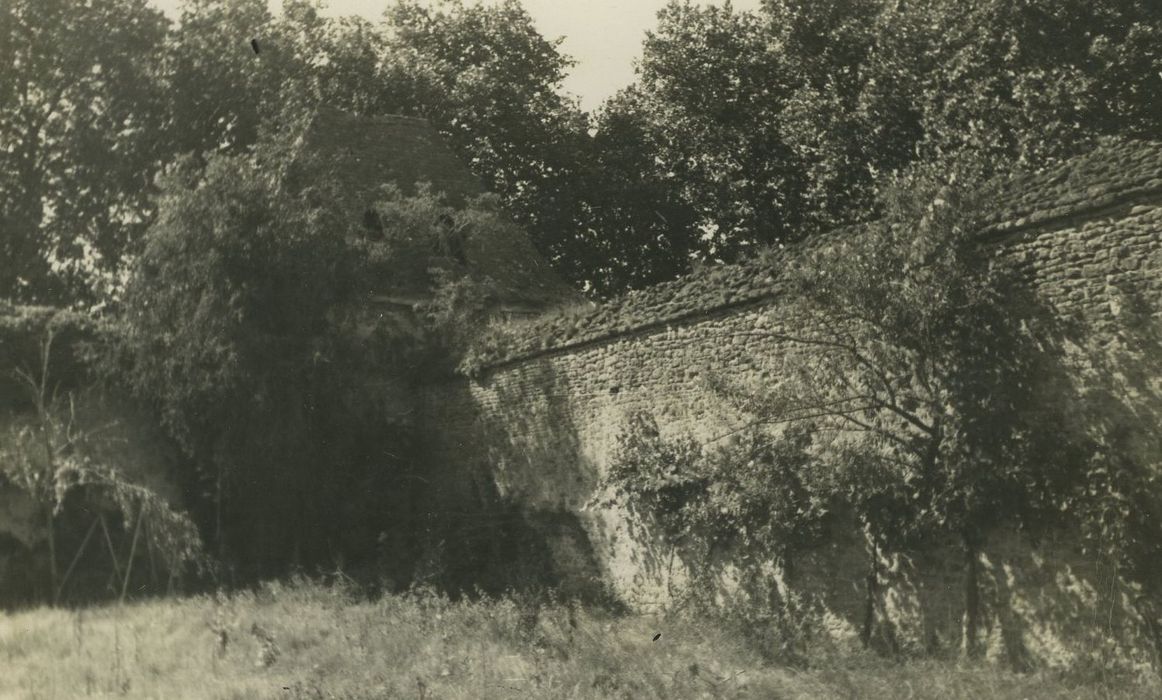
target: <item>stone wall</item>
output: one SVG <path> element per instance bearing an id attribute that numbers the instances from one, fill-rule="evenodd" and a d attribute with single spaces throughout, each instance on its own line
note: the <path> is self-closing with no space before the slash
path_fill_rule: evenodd
<path id="1" fill-rule="evenodd" d="M 1156 304 L 1162 291 L 1160 256 L 1162 252 L 1162 193 L 1147 193 L 1137 200 L 1076 214 L 1051 226 L 1038 227 L 999 237 L 996 242 L 1001 253 L 1014 259 L 1026 269 L 1036 288 L 1062 312 L 1080 317 L 1092 325 L 1104 327 L 1121 314 L 1121 291 L 1130 291 Z"/>
<path id="2" fill-rule="evenodd" d="M 427 388 L 423 410 L 443 498 L 468 498 L 482 480 L 537 521 L 559 523 L 543 531 L 564 580 L 606 582 L 630 605 L 646 611 L 675 603 L 686 573 L 662 552 L 640 522 L 623 512 L 594 506 L 594 488 L 606 468 L 627 415 L 644 410 L 654 415 L 664 435 L 690 435 L 707 442 L 736 428 L 744 418 L 708 387 L 714 377 L 758 386 L 777 378 L 786 350 L 762 331 L 793 321 L 780 316 L 777 264 L 768 259 L 709 270 L 593 308 L 585 308 L 532 322 L 515 343 L 490 349 L 475 380 L 450 380 Z M 1102 329 L 1122 313 L 1126 289 L 1149 303 L 1156 314 L 1162 280 L 1162 144 L 1113 144 L 1047 173 L 1014 180 L 981 236 L 982 244 L 1022 265 L 1037 291 L 1061 311 Z M 990 649 L 1014 662 L 1070 664 L 1111 644 L 1135 658 L 1142 646 L 1121 634 L 1134 627 L 1110 572 L 1085 559 L 1067 536 L 1035 546 L 1016 535 L 993 540 L 982 562 L 982 587 L 990 607 Z M 931 649 L 956 645 L 962 608 L 963 556 L 951 548 L 940 556 L 886 563 L 894 583 L 877 594 L 880 613 L 895 622 L 902 645 Z M 852 640 L 865 607 L 868 560 L 861 537 L 855 535 L 812 554 L 808 565 L 797 568 L 797 586 L 822 594 L 831 612 L 835 636 Z M 1077 621 L 1099 614 L 1110 616 L 1100 644 Z M 548 516 L 555 513 L 573 514 L 571 530 Z"/>

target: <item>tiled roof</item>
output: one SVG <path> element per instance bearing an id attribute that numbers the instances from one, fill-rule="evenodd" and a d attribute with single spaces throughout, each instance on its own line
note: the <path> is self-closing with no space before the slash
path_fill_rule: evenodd
<path id="1" fill-rule="evenodd" d="M 560 312 L 520 322 L 513 334 L 505 339 L 503 348 L 488 348 L 488 336 L 480 340 L 485 345 L 479 348 L 487 366 L 500 365 L 546 351 L 565 350 L 633 331 L 643 331 L 715 312 L 756 303 L 774 297 L 779 286 L 775 268 L 769 260 L 754 259 L 735 264 L 707 266 L 681 278 L 633 291 L 602 303 L 573 307 Z"/>

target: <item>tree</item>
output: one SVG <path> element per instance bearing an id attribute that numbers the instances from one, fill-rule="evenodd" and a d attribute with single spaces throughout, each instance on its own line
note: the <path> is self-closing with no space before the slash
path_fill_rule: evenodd
<path id="1" fill-rule="evenodd" d="M 33 502 L 39 510 L 48 563 L 47 601 L 58 605 L 73 574 L 100 525 L 112 564 L 110 577 L 124 601 L 139 553 L 147 547 L 152 568 L 154 551 L 159 554 L 172 582 L 190 566 L 204 572 L 207 563 L 198 530 L 187 514 L 131 474 L 109 455 L 117 455 L 115 422 L 95 425 L 78 417 L 77 405 L 89 398 L 84 391 L 68 389 L 62 395 L 57 377 L 50 377 L 56 333 L 55 319 L 46 326 L 39 344 L 39 367 L 18 367 L 13 374 L 26 391 L 26 397 L 33 410 L 31 420 L 13 422 L 0 449 L 0 483 L 12 485 Z M 83 510 L 89 527 L 62 572 L 62 531 L 68 531 L 61 521 L 73 520 Z M 110 509 L 121 514 L 125 533 L 133 533 L 120 559 L 105 518 Z"/>
<path id="2" fill-rule="evenodd" d="M 883 219 L 853 231 L 839 231 L 781 253 L 767 252 L 768 262 L 786 286 L 769 318 L 747 333 L 781 346 L 774 382 L 757 389 L 720 376 L 715 386 L 751 420 L 730 446 L 679 450 L 695 458 L 670 457 L 675 448 L 653 449 L 662 460 L 632 459 L 610 470 L 616 488 L 646 510 L 676 523 L 681 537 L 729 543 L 752 568 L 771 560 L 790 570 L 796 550 L 812 546 L 841 513 L 851 513 L 854 529 L 868 535 L 869 563 L 864 641 L 870 642 L 875 625 L 882 556 L 955 540 L 964 549 L 965 648 L 975 654 L 983 617 L 977 583 L 980 552 L 996 527 L 1037 529 L 1059 523 L 1060 505 L 1077 491 L 1088 451 L 1084 440 L 1067 438 L 1074 424 L 1059 392 L 1066 375 L 1059 326 L 1008 267 L 990 258 L 975 237 L 988 190 L 975 187 L 967 165 L 917 171 L 883 191 Z"/>
<path id="3" fill-rule="evenodd" d="M 357 18 L 322 18 L 314 1 L 284 2 L 282 15 L 273 18 L 261 0 L 202 0 L 188 3 L 169 44 L 167 74 L 172 95 L 170 127 L 178 152 L 240 152 L 256 143 L 259 124 L 292 120 L 322 104 L 364 115 L 401 114 L 426 118 L 449 139 L 450 145 L 490 191 L 500 195 L 514 218 L 528 229 L 535 245 L 575 282 L 583 269 L 569 262 L 575 252 L 588 148 L 587 121 L 574 102 L 561 95 L 559 87 L 571 62 L 557 51 L 558 42 L 544 39 L 515 0 L 492 6 L 442 2 L 435 6 L 403 0 L 389 7 L 379 27 Z M 257 36 L 261 52 L 257 56 L 241 37 Z"/>
<path id="4" fill-rule="evenodd" d="M 808 3 L 797 0 L 771 0 L 763 5 L 777 45 L 797 86 L 784 126 L 786 137 L 807 167 L 813 220 L 825 226 L 875 217 L 876 174 L 901 170 L 914 162 L 931 162 L 966 151 L 1003 172 L 1015 163 L 1033 169 L 1086 148 L 1095 136 L 1105 134 L 1146 134 L 1158 128 L 1158 110 L 1141 98 L 1161 86 L 1159 52 L 1145 42 L 1162 30 L 1162 15 L 1157 9 L 1119 0 L 1097 3 L 1052 1 L 959 3 L 946 0 L 901 3 L 867 0 Z M 1125 69 L 1134 64 L 1133 78 Z"/>
<path id="5" fill-rule="evenodd" d="M 62 0 L 13 0 L 0 5 L 0 113 L 0 293 L 0 297 L 57 302 L 85 296 L 88 286 L 101 286 L 101 277 L 119 267 L 123 253 L 149 220 L 149 179 L 162 158 L 160 132 L 163 103 L 154 64 L 166 31 L 166 19 L 143 0 L 98 0 L 79 4 Z"/>
<path id="6" fill-rule="evenodd" d="M 243 153 L 257 144 L 262 127 L 309 115 L 321 102 L 346 107 L 365 103 L 378 56 L 367 48 L 366 22 L 322 18 L 317 1 L 291 0 L 283 4 L 281 15 L 272 15 L 265 0 L 186 0 L 176 28 L 169 34 L 164 54 L 163 73 L 168 96 L 166 134 L 172 155 L 191 154 L 205 158 L 215 153 Z"/>
<path id="7" fill-rule="evenodd" d="M 954 537 L 964 546 L 966 567 L 966 648 L 975 653 L 980 614 L 976 590 L 977 557 L 988 532 L 1002 521 L 1036 528 L 1041 515 L 1052 510 L 1049 494 L 1057 471 L 1071 462 L 1053 443 L 1065 419 L 1039 392 L 1048 377 L 1059 376 L 1060 357 L 1046 350 L 1054 327 L 1050 316 L 1002 263 L 990 261 L 975 239 L 984 192 L 964 181 L 929 173 L 894 184 L 884 202 L 885 219 L 848 235 L 821 239 L 788 262 L 787 315 L 795 320 L 795 329 L 770 333 L 789 346 L 779 385 L 750 404 L 763 424 L 811 424 L 818 440 L 812 458 L 827 465 L 877 549 L 887 550 L 943 532 Z"/>
<path id="8" fill-rule="evenodd" d="M 1071 154 L 1097 134 L 1145 135 L 1157 131 L 1159 112 L 1141 93 L 1162 87 L 1162 53 L 1143 42 L 1162 31 L 1162 12 L 1155 7 L 1119 0 L 1091 3 L 1072 0 L 1066 2 L 978 3 L 970 8 L 945 2 L 937 6 L 939 29 L 931 41 L 939 70 L 921 83 L 920 107 L 925 117 L 926 146 L 946 152 L 966 148 L 1035 166 Z M 1123 71 L 1126 60 L 1135 64 L 1138 71 L 1130 81 Z M 960 100 L 936 102 L 940 91 L 963 96 Z"/>
<path id="9" fill-rule="evenodd" d="M 641 184 L 623 198 L 594 186 L 581 231 L 606 230 L 609 241 L 590 246 L 611 258 L 597 265 L 616 271 L 615 285 L 632 285 L 681 271 L 683 253 L 694 259 L 730 259 L 758 244 L 806 238 L 841 225 L 872 220 L 883 214 L 876 183 L 915 164 L 970 156 L 994 172 L 1007 172 L 1015 162 L 1032 170 L 1085 149 L 1098 135 L 1153 135 L 1162 124 L 1155 95 L 1162 86 L 1162 54 L 1157 50 L 1162 14 L 1155 6 L 1125 0 L 989 2 L 853 0 L 768 0 L 756 14 L 674 0 L 659 15 L 657 28 L 646 37 L 636 83 L 606 104 L 596 123 L 594 160 L 608 181 Z M 669 219 L 675 202 L 694 217 L 675 216 L 663 237 L 646 213 Z M 661 269 L 631 251 L 634 244 L 664 251 Z"/>
<path id="10" fill-rule="evenodd" d="M 631 88 L 606 103 L 598 118 L 587 167 L 583 170 L 577 226 L 559 243 L 561 253 L 555 265 L 565 276 L 602 297 L 672 279 L 687 271 L 702 247 L 699 214 L 657 167 L 656 156 L 659 148 L 639 94 Z"/>
<path id="11" fill-rule="evenodd" d="M 587 120 L 574 101 L 560 94 L 561 84 L 572 61 L 558 52 L 559 41 L 542 38 L 528 13 L 514 0 L 487 7 L 481 4 L 466 6 L 458 0 L 438 3 L 434 9 L 413 0 L 401 0 L 387 12 L 383 93 L 402 90 L 394 101 L 399 112 L 426 117 L 441 131 L 489 191 L 498 193 L 518 223 L 526 227 L 536 247 L 575 283 L 583 283 L 589 269 L 571 264 L 570 257 L 579 249 L 575 242 L 582 223 L 578 213 L 584 194 L 588 147 Z"/>
<path id="12" fill-rule="evenodd" d="M 763 7 L 769 23 L 772 42 L 778 49 L 793 90 L 779 119 L 783 135 L 805 175 L 804 220 L 810 232 L 875 217 L 875 185 L 877 175 L 899 170 L 915 160 L 914 145 L 922 136 L 915 104 L 915 70 L 937 70 L 925 65 L 923 53 L 917 49 L 917 25 L 924 21 L 924 12 L 910 5 L 892 5 L 878 0 L 835 0 L 816 4 L 790 0 L 766 2 Z"/>
<path id="13" fill-rule="evenodd" d="M 969 655 L 978 654 L 986 611 L 981 592 L 981 556 L 995 533 L 1025 532 L 1035 541 L 1047 532 L 1065 532 L 1113 575 L 1120 594 L 1104 601 L 1158 644 L 1157 595 L 1162 579 L 1157 567 L 1162 507 L 1157 495 L 1160 442 L 1155 427 L 1162 408 L 1157 381 L 1160 336 L 1157 320 L 1142 290 L 1123 289 L 1116 333 L 1104 325 L 1094 332 L 1045 305 L 1018 272 L 982 245 L 977 234 L 991 187 L 977 187 L 984 165 L 965 162 L 919 169 L 881 188 L 882 221 L 820 237 L 782 253 L 768 252 L 772 273 L 783 280 L 779 304 L 752 330 L 738 331 L 776 344 L 770 381 L 757 387 L 725 375 L 712 378 L 714 388 L 749 419 L 730 435 L 701 445 L 687 437 L 663 438 L 649 416 L 630 415 L 602 487 L 608 499 L 646 517 L 666 544 L 683 553 L 697 594 L 716 596 L 715 565 L 735 564 L 747 598 L 735 611 L 751 629 L 768 630 L 782 651 L 796 653 L 807 609 L 770 582 L 768 564 L 781 565 L 783 581 L 792 581 L 796 554 L 824 542 L 836 529 L 861 532 L 867 536 L 868 566 L 862 638 L 867 645 L 879 629 L 894 645 L 891 620 L 880 617 L 885 559 L 958 544 L 963 553 L 963 645 Z"/>
<path id="14" fill-rule="evenodd" d="M 283 13 L 276 26 L 277 40 L 293 47 L 298 64 L 292 77 L 313 103 L 326 105 L 357 114 L 378 114 L 401 113 L 414 104 L 423 104 L 427 98 L 424 94 L 410 94 L 409 88 L 400 86 L 415 84 L 423 78 L 396 73 L 386 65 L 391 62 L 387 52 L 385 33 L 382 28 L 360 17 L 322 18 L 314 3 L 304 0 L 291 0 L 283 3 Z"/>
<path id="15" fill-rule="evenodd" d="M 343 548 L 342 504 L 371 466 L 400 451 L 377 409 L 391 392 L 381 369 L 396 357 L 372 334 L 358 333 L 354 302 L 362 290 L 364 254 L 346 212 L 337 211 L 323 181 L 301 194 L 286 189 L 273 146 L 254 157 L 214 155 L 203 169 L 187 161 L 173 168 L 163 183 L 159 217 L 150 229 L 125 300 L 125 330 L 113 368 L 137 394 L 155 405 L 171 434 L 178 438 L 199 471 L 188 479 L 187 487 L 207 489 L 210 508 L 199 513 L 222 558 L 246 565 L 245 574 L 268 572 L 293 561 L 319 564 Z"/>
<path id="16" fill-rule="evenodd" d="M 801 185 L 798 169 L 782 138 L 777 118 L 790 91 L 780 55 L 768 49 L 766 27 L 758 16 L 726 7 L 702 7 L 676 1 L 660 11 L 657 29 L 646 34 L 637 85 L 608 102 L 599 120 L 596 141 L 602 170 L 610 169 L 615 180 L 640 180 L 651 184 L 634 190 L 634 195 L 655 185 L 669 189 L 668 195 L 646 201 L 678 202 L 693 214 L 662 223 L 669 231 L 649 248 L 655 250 L 674 239 L 696 259 L 733 259 L 747 248 L 798 237 Z M 613 200 L 613 207 L 634 208 L 630 197 Z M 606 233 L 613 238 L 635 234 L 619 227 Z M 664 219 L 674 207 L 663 205 L 654 216 Z M 603 209 L 611 204 L 600 200 L 594 204 Z M 641 216 L 630 216 L 629 221 L 639 224 Z M 626 134 L 641 134 L 627 143 Z M 614 152 L 630 147 L 629 154 Z"/>

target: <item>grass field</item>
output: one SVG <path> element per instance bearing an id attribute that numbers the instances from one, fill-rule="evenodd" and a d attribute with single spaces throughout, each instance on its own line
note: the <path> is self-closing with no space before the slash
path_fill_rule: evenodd
<path id="1" fill-rule="evenodd" d="M 1095 673 L 1014 675 L 991 667 L 932 662 L 897 664 L 870 656 L 822 660 L 803 670 L 770 665 L 720 627 L 707 623 L 651 617 L 618 617 L 602 612 L 547 605 L 537 614 L 509 599 L 453 603 L 435 596 L 390 596 L 363 602 L 340 590 L 313 584 L 271 585 L 256 593 L 152 601 L 82 610 L 38 609 L 0 616 L 0 698 L 130 697 L 135 698 L 766 698 L 1162 698 L 1162 687 L 1124 679 L 1102 678 Z"/>

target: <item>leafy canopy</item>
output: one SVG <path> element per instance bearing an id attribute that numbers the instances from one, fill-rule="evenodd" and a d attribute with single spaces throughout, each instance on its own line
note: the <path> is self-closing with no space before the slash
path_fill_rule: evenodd
<path id="1" fill-rule="evenodd" d="M 342 536 L 351 510 L 349 492 L 375 493 L 366 483 L 376 466 L 386 475 L 382 453 L 399 454 L 401 439 L 386 417 L 394 395 L 390 370 L 406 361 L 406 338 L 390 334 L 387 327 L 362 328 L 355 303 L 367 286 L 368 254 L 348 212 L 337 211 L 323 179 L 306 191 L 290 191 L 279 176 L 278 149 L 263 149 L 256 158 L 216 154 L 203 169 L 186 162 L 173 169 L 163 183 L 159 217 L 147 234 L 137 269 L 125 295 L 125 327 L 114 374 L 157 408 L 170 433 L 180 440 L 197 471 L 188 479 L 210 495 L 202 504 L 202 522 L 224 557 L 257 573 L 294 560 L 324 561 L 332 552 L 349 549 Z"/>

